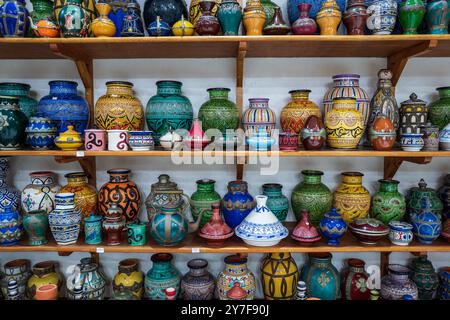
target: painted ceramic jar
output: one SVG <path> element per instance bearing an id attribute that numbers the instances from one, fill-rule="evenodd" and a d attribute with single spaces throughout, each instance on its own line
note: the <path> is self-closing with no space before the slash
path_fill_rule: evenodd
<path id="1" fill-rule="evenodd" d="M 441 216 L 436 214 L 431 211 L 430 206 L 430 202 L 428 198 L 423 198 L 420 200 L 421 206 L 421 213 L 411 216 L 411 223 L 413 226 L 413 232 L 415 236 L 420 243 L 429 245 L 430 244 L 439 237 L 441 230 L 442 226 L 441 221 Z"/>
<path id="2" fill-rule="evenodd" d="M 428 33 L 433 34 L 447 34 L 449 25 L 450 17 L 450 12 L 449 10 L 450 6 L 450 2 L 447 0 L 433 0 L 426 3 L 426 15 L 425 20 L 427 24 L 428 29 Z"/>
<path id="3" fill-rule="evenodd" d="M 246 291 L 246 300 L 253 300 L 255 296 L 256 292 L 256 282 L 255 277 L 251 271 L 247 267 L 247 258 L 241 257 L 238 255 L 231 255 L 224 258 L 225 265 L 225 269 L 221 272 L 219 274 L 217 278 L 217 284 L 216 289 L 217 295 L 220 300 L 229 300 L 227 293 L 234 287 L 235 283 L 239 283 L 241 288 Z"/>
<path id="4" fill-rule="evenodd" d="M 110 175 L 110 181 L 102 186 L 99 191 L 98 201 L 99 207 L 98 207 L 100 215 L 105 215 L 109 207 L 109 203 L 114 202 L 118 205 L 126 219 L 127 223 L 136 221 L 141 205 L 141 197 L 140 192 L 136 184 L 128 178 L 132 170 L 126 169 L 111 169 L 106 172 Z"/>
<path id="5" fill-rule="evenodd" d="M 358 259 L 347 259 L 347 269 L 343 272 L 342 277 L 342 284 L 341 288 L 342 296 L 345 300 L 369 300 L 370 295 L 370 291 L 367 286 L 367 282 L 369 275 L 365 270 L 365 261 Z"/>
<path id="6" fill-rule="evenodd" d="M 440 282 L 439 289 L 439 296 L 440 300 L 450 300 L 450 267 L 444 267 L 439 273 Z"/>
<path id="7" fill-rule="evenodd" d="M 325 115 L 332 110 L 333 104 L 333 99 L 337 97 L 342 98 L 356 98 L 356 109 L 363 115 L 364 123 L 366 126 L 369 118 L 369 111 L 370 99 L 368 94 L 364 89 L 360 88 L 359 83 L 360 75 L 354 74 L 339 74 L 332 77 L 333 81 L 333 88 L 329 89 L 326 93 L 323 100 Z"/>
<path id="8" fill-rule="evenodd" d="M 391 221 L 389 224 L 389 240 L 395 245 L 408 245 L 412 242 L 413 238 L 413 231 L 412 233 L 413 226 L 410 224 L 405 222 L 395 221 Z"/>
<path id="9" fill-rule="evenodd" d="M 358 111 L 356 109 L 356 98 L 333 98 L 333 109 L 325 114 L 325 125 L 328 145 L 332 148 L 341 149 L 353 149 L 357 147 L 364 133 L 365 128 L 363 115 Z"/>
<path id="10" fill-rule="evenodd" d="M 415 301 L 418 299 L 418 290 L 416 285 L 413 281 L 409 280 L 410 269 L 404 266 L 395 264 L 388 265 L 388 275 L 384 276 L 381 280 L 381 289 L 380 294 L 383 300 L 402 300 L 403 296 L 407 295 L 411 295 Z"/>
<path id="11" fill-rule="evenodd" d="M 296 293 L 296 288 L 299 275 L 296 263 L 290 253 L 270 253 L 261 266 L 261 282 L 265 300 L 292 300 Z"/>
<path id="12" fill-rule="evenodd" d="M 74 199 L 75 207 L 81 211 L 82 216 L 83 220 L 85 219 L 97 211 L 97 204 L 98 198 L 96 188 L 88 184 L 87 177 L 85 173 L 81 172 L 67 173 L 65 177 L 67 180 L 67 184 L 61 188 L 61 192 L 65 192 L 74 193 Z"/>
<path id="13" fill-rule="evenodd" d="M 38 117 L 29 117 L 28 125 L 25 130 L 26 134 L 26 144 L 33 149 L 38 150 L 47 150 L 53 147 L 57 129 L 55 125 L 52 122 L 50 118 Z"/>
<path id="14" fill-rule="evenodd" d="M 290 129 L 285 132 L 280 132 L 278 142 L 280 152 L 281 151 L 295 151 L 298 149 L 299 139 L 299 134 L 291 133 Z"/>
<path id="15" fill-rule="evenodd" d="M 306 282 L 307 290 L 309 297 L 318 298 L 322 300 L 335 300 L 341 298 L 340 285 L 340 277 L 337 269 L 333 266 L 331 260 L 333 256 L 329 253 L 309 253 L 309 262 L 304 265 L 300 274 L 300 279 Z"/>
<path id="16" fill-rule="evenodd" d="M 99 14 L 99 17 L 92 21 L 91 25 L 92 31 L 95 37 L 113 37 L 116 33 L 116 27 L 114 23 L 108 16 L 112 9 L 110 5 L 106 3 L 97 3 L 96 8 Z"/>
<path id="17" fill-rule="evenodd" d="M 261 4 L 260 0 L 247 0 L 246 5 L 243 11 L 243 23 L 246 33 L 246 35 L 251 36 L 262 35 L 263 28 L 266 22 L 267 15 L 266 14 L 264 8 Z"/>
<path id="18" fill-rule="evenodd" d="M 103 300 L 104 296 L 105 296 L 106 282 L 104 275 L 100 272 L 98 264 L 92 261 L 92 258 L 81 258 L 80 264 L 76 265 L 68 277 L 66 282 L 67 294 L 67 298 L 71 300 Z M 78 290 L 81 290 L 81 297 L 78 297 Z"/>
<path id="19" fill-rule="evenodd" d="M 424 141 L 424 146 L 422 150 L 427 151 L 438 151 L 439 149 L 439 128 L 440 127 L 432 125 L 429 121 L 426 125 L 420 127 L 420 132 L 423 136 L 422 137 Z"/>
<path id="20" fill-rule="evenodd" d="M 320 30 L 320 35 L 337 35 L 337 30 L 341 21 L 342 14 L 335 0 L 326 0 L 317 14 L 316 19 L 318 25 Z"/>
<path id="21" fill-rule="evenodd" d="M 310 13 L 312 5 L 309 3 L 300 3 L 297 7 L 300 13 L 298 19 L 292 23 L 292 33 L 296 35 L 312 35 L 316 33 L 317 29 L 317 25 L 314 19 L 310 18 Z"/>
<path id="22" fill-rule="evenodd" d="M 102 243 L 102 220 L 103 220 L 102 216 L 101 216 L 93 214 L 87 218 L 84 219 L 84 235 L 85 243 L 88 244 L 98 244 Z"/>
<path id="23" fill-rule="evenodd" d="M 450 87 L 441 87 L 436 89 L 439 94 L 439 99 L 430 103 L 428 106 L 428 113 L 429 121 L 434 125 L 438 125 L 441 131 L 446 125 L 450 123 Z"/>
<path id="24" fill-rule="evenodd" d="M 0 5 L 0 34 L 7 38 L 12 37 L 24 37 L 27 35 L 29 26 L 29 13 L 27 9 L 25 0 L 4 0 L 3 4 Z"/>
<path id="25" fill-rule="evenodd" d="M 366 23 L 368 16 L 367 10 L 367 6 L 363 0 L 353 0 L 349 2 L 349 3 L 343 17 L 343 21 L 345 25 L 347 30 L 347 34 L 352 35 L 364 35 L 365 33 Z"/>
<path id="26" fill-rule="evenodd" d="M 33 0 L 32 2 L 33 10 L 30 14 L 30 28 L 33 32 L 33 36 L 39 37 L 50 38 L 56 38 L 60 36 L 59 29 L 57 25 L 53 10 L 53 1 L 49 0 Z"/>
<path id="27" fill-rule="evenodd" d="M 67 245 L 74 244 L 77 242 L 80 231 L 81 219 L 81 210 L 75 208 L 74 199 L 74 193 L 58 193 L 55 197 L 55 209 L 49 213 L 49 225 L 54 238 L 58 245 Z"/>
<path id="28" fill-rule="evenodd" d="M 226 240 L 234 235 L 234 231 L 225 223 L 220 214 L 220 203 L 215 203 L 211 205 L 213 214 L 210 220 L 201 229 L 198 234 L 202 238 L 204 238 L 209 246 L 216 247 L 222 247 Z"/>
<path id="29" fill-rule="evenodd" d="M 291 30 L 291 28 L 287 25 L 282 16 L 281 9 L 278 5 L 275 9 L 274 14 L 271 20 L 269 20 L 269 23 L 264 27 L 263 32 L 266 35 L 284 35 L 288 34 Z"/>
<path id="30" fill-rule="evenodd" d="M 88 12 L 83 8 L 82 4 L 83 0 L 66 0 L 64 5 L 62 5 L 57 16 L 58 23 L 63 37 L 88 37 L 91 20 Z"/>
<path id="31" fill-rule="evenodd" d="M 34 264 L 32 270 L 32 274 L 29 278 L 27 284 L 27 294 L 30 299 L 36 299 L 36 291 L 41 287 L 48 285 L 55 285 L 59 288 L 62 288 L 63 280 L 57 270 L 58 266 L 59 266 L 58 262 L 52 261 L 45 261 Z"/>
<path id="32" fill-rule="evenodd" d="M 293 90 L 289 92 L 291 96 L 291 101 L 283 108 L 281 113 L 280 120 L 281 126 L 283 131 L 289 130 L 294 133 L 300 134 L 306 123 L 309 117 L 313 115 L 321 118 L 321 113 L 319 107 L 313 102 L 309 99 L 309 95 L 312 90 Z"/>
<path id="33" fill-rule="evenodd" d="M 337 212 L 335 208 L 332 208 L 330 212 L 324 214 L 323 218 L 320 220 L 319 227 L 323 236 L 327 238 L 327 244 L 330 245 L 335 246 L 339 245 L 339 239 L 342 238 L 347 230 L 347 225 L 343 219 L 342 215 Z"/>
<path id="34" fill-rule="evenodd" d="M 298 10 L 298 5 L 303 4 L 301 3 L 309 4 L 311 5 L 310 16 L 312 19 L 316 19 L 317 14 L 323 5 L 325 1 L 326 0 L 288 0 L 287 3 L 287 10 L 289 18 L 289 20 L 291 24 L 295 22 L 299 17 L 300 14 Z M 335 1 L 338 5 L 341 12 L 345 12 L 346 6 L 346 1 L 340 0 Z"/>
<path id="35" fill-rule="evenodd" d="M 401 103 L 400 114 L 400 124 L 399 135 L 406 134 L 420 134 L 420 127 L 426 125 L 427 121 L 427 111 L 426 102 L 419 99 L 415 93 L 413 93 L 409 96 L 410 99 Z"/>
<path id="36" fill-rule="evenodd" d="M 321 237 L 315 226 L 310 222 L 309 215 L 308 211 L 302 208 L 301 213 L 302 216 L 298 223 L 292 232 L 291 236 L 294 240 L 298 241 L 303 244 L 310 244 L 319 241 Z"/>
<path id="37" fill-rule="evenodd" d="M 127 225 L 127 240 L 129 245 L 134 246 L 144 246 L 147 241 L 147 223 L 141 222 L 137 223 L 132 223 Z"/>
<path id="38" fill-rule="evenodd" d="M 97 12 L 95 8 L 95 0 L 82 0 L 81 3 L 81 7 L 84 9 L 88 16 L 89 20 L 89 22 L 91 22 L 97 18 Z M 63 7 L 70 3 L 69 2 L 68 0 L 55 0 L 54 3 L 54 14 L 56 18 L 57 19 L 58 19 L 60 11 L 61 11 Z M 88 34 L 90 37 L 93 36 L 92 31 L 91 25 L 89 23 Z"/>
<path id="39" fill-rule="evenodd" d="M 56 173 L 49 171 L 41 171 L 39 172 L 34 172 L 30 173 L 31 183 L 24 188 L 21 195 L 22 208 L 24 212 L 28 212 L 38 210 L 43 210 L 49 213 L 55 208 L 55 195 L 60 192 L 61 186 L 56 181 Z"/>
<path id="40" fill-rule="evenodd" d="M 144 19 L 146 28 L 148 28 L 151 23 L 157 20 L 157 15 L 171 27 L 174 23 L 178 21 L 182 15 L 186 17 L 188 16 L 186 4 L 184 0 L 146 0 L 144 5 L 143 14 Z"/>
<path id="41" fill-rule="evenodd" d="M 448 218 L 450 218 L 450 174 L 445 175 L 445 183 L 439 188 L 437 192 L 439 198 L 443 204 L 443 211 L 444 215 Z"/>
<path id="42" fill-rule="evenodd" d="M 253 197 L 248 193 L 248 184 L 244 181 L 238 180 L 229 182 L 227 187 L 228 191 L 224 196 L 221 203 L 222 205 L 222 211 L 224 219 L 227 225 L 234 229 L 246 218 L 248 214 L 252 211 L 256 204 Z"/>
<path id="43" fill-rule="evenodd" d="M 171 35 L 171 26 L 166 22 L 162 20 L 160 16 L 157 16 L 155 21 L 151 22 L 148 27 L 147 30 L 149 36 L 153 36 L 158 37 L 163 36 L 167 36 Z"/>
<path id="44" fill-rule="evenodd" d="M 154 149 L 154 142 L 152 136 L 153 131 L 131 131 L 129 132 L 128 133 L 128 143 L 130 147 L 131 147 L 133 151 L 148 151 Z"/>
<path id="45" fill-rule="evenodd" d="M 109 4 L 111 8 L 111 10 L 108 14 L 108 18 L 114 23 L 115 27 L 115 32 L 114 36 L 116 37 L 120 37 L 121 36 L 121 32 L 123 25 L 124 19 L 126 16 L 128 10 L 127 9 L 128 4 L 133 3 L 133 0 L 106 0 L 105 3 Z"/>
<path id="46" fill-rule="evenodd" d="M 359 172 L 342 172 L 342 183 L 334 193 L 334 198 L 333 205 L 339 213 L 343 215 L 344 220 L 349 223 L 358 218 L 363 218 L 367 216 L 369 212 L 371 203 L 371 199 L 369 191 L 362 185 L 362 180 L 363 174 Z"/>
<path id="47" fill-rule="evenodd" d="M 24 230 L 22 222 L 22 218 L 20 214 L 19 210 L 13 208 L 13 207 L 9 206 L 4 209 L 4 211 L 0 211 L 0 246 L 9 246 L 16 245 L 21 239 L 24 233 Z"/>
<path id="48" fill-rule="evenodd" d="M 192 23 L 187 20 L 182 15 L 181 20 L 180 20 L 175 23 L 172 27 L 172 32 L 174 36 L 193 36 L 195 31 L 195 29 Z"/>
<path id="49" fill-rule="evenodd" d="M 214 296 L 215 290 L 215 280 L 211 273 L 209 273 L 207 269 L 208 265 L 207 261 L 203 259 L 193 259 L 188 261 L 187 265 L 190 271 L 184 275 L 181 280 L 180 287 L 181 291 L 180 295 L 183 300 L 212 300 Z"/>
<path id="50" fill-rule="evenodd" d="M 139 263 L 137 259 L 127 259 L 119 262 L 118 268 L 119 272 L 114 276 L 112 287 L 113 285 L 113 292 L 116 294 L 121 292 L 130 291 L 136 298 L 141 299 L 143 295 L 144 289 L 144 275 L 139 269 Z"/>
<path id="51" fill-rule="evenodd" d="M 37 246 L 42 245 L 48 243 L 47 237 L 47 233 L 49 226 L 48 218 L 46 210 L 35 210 L 25 213 L 23 217 L 23 225 L 26 232 L 28 236 L 28 244 L 31 246 Z"/>
<path id="52" fill-rule="evenodd" d="M 323 215 L 331 209 L 333 197 L 328 187 L 321 182 L 322 171 L 310 170 L 303 170 L 302 173 L 303 177 L 303 181 L 295 186 L 291 195 L 291 203 L 293 211 L 298 221 L 300 218 L 300 213 L 302 209 L 308 210 L 312 225 L 318 226 L 319 222 Z"/>
<path id="53" fill-rule="evenodd" d="M 152 268 L 147 273 L 145 277 L 145 297 L 152 300 L 166 300 L 165 288 L 175 288 L 175 298 L 178 297 L 180 290 L 180 286 L 181 276 L 178 270 L 171 263 L 173 256 L 167 253 L 159 253 L 152 255 L 151 260 L 153 264 Z"/>
<path id="54" fill-rule="evenodd" d="M 381 221 L 385 224 L 389 224 L 389 222 L 394 221 L 402 221 L 405 215 L 406 211 L 406 202 L 405 198 L 398 190 L 398 185 L 400 182 L 396 180 L 386 179 L 380 179 L 378 181 L 380 185 L 379 190 L 373 196 L 372 200 L 371 217 L 375 218 Z"/>
<path id="55" fill-rule="evenodd" d="M 64 132 L 68 129 L 68 125 L 74 126 L 75 130 L 83 134 L 88 125 L 89 117 L 89 107 L 87 101 L 82 97 L 77 94 L 78 83 L 71 81 L 66 81 L 58 80 L 49 82 L 50 90 L 49 95 L 48 95 L 40 99 L 37 109 L 37 115 L 51 119 L 57 127 L 57 134 Z"/>
<path id="56" fill-rule="evenodd" d="M 198 20 L 202 15 L 202 13 L 200 7 L 200 2 L 203 0 L 193 0 L 190 2 L 189 13 L 189 20 L 194 26 Z M 216 16 L 218 15 L 218 11 L 222 2 L 225 2 L 222 0 L 215 0 L 213 1 L 217 4 L 212 8 L 211 13 Z"/>
<path id="57" fill-rule="evenodd" d="M 36 100 L 30 96 L 30 85 L 23 83 L 0 83 L 0 96 L 11 96 L 19 98 L 19 108 L 25 115 L 29 119 L 35 116 L 36 112 L 37 104 L 38 104 Z"/>
<path id="58" fill-rule="evenodd" d="M 0 272 L 0 286 L 1 292 L 6 300 L 10 300 L 11 299 L 8 294 L 8 287 L 11 282 L 15 282 L 17 286 L 17 295 L 14 299 L 21 300 L 25 300 L 26 296 L 27 282 L 31 275 L 30 265 L 30 261 L 25 259 L 19 259 L 10 261 L 4 264 L 3 268 Z"/>
<path id="59" fill-rule="evenodd" d="M 5 210 L 7 207 L 11 207 L 15 209 L 20 209 L 21 205 L 20 203 L 21 193 L 19 190 L 12 186 L 7 183 L 7 179 L 9 168 L 9 157 L 0 157 L 0 212 Z"/>
<path id="60" fill-rule="evenodd" d="M 68 130 L 66 131 L 61 133 L 56 137 L 54 142 L 56 146 L 60 149 L 64 151 L 75 151 L 79 149 L 79 148 L 83 146 L 83 141 L 80 133 L 74 130 L 74 128 L 71 124 L 67 126 Z"/>
<path id="61" fill-rule="evenodd" d="M 24 146 L 26 137 L 25 131 L 28 121 L 24 113 L 19 108 L 19 99 L 16 97 L 0 96 L 0 150 L 16 150 L 20 149 Z"/>
<path id="62" fill-rule="evenodd" d="M 421 151 L 424 146 L 424 141 L 421 133 L 417 134 L 403 134 L 401 135 L 400 144 L 402 148 L 402 150 L 407 151 L 414 151 L 416 152 Z"/>
<path id="63" fill-rule="evenodd" d="M 126 151 L 129 149 L 128 138 L 128 130 L 123 130 L 117 129 L 119 130 L 107 130 L 108 150 L 111 151 Z"/>
<path id="64" fill-rule="evenodd" d="M 263 191 L 263 195 L 268 197 L 266 205 L 275 215 L 279 221 L 284 222 L 287 216 L 289 208 L 289 201 L 287 197 L 282 194 L 282 185 L 275 183 L 267 183 L 262 186 Z"/>
<path id="65" fill-rule="evenodd" d="M 303 147 L 307 150 L 320 150 L 324 146 L 326 138 L 326 131 L 323 123 L 320 117 L 314 115 L 310 115 L 307 120 L 304 127 L 301 132 L 301 136 Z"/>
<path id="66" fill-rule="evenodd" d="M 154 136 L 155 142 L 158 146 L 160 137 L 168 132 L 171 127 L 173 130 L 182 129 L 188 130 L 192 127 L 193 113 L 192 105 L 188 98 L 184 97 L 181 93 L 181 89 L 182 83 L 177 81 L 158 81 L 156 84 L 158 88 L 157 91 L 157 95 L 152 97 L 147 103 L 146 112 L 147 125 L 155 134 Z"/>
<path id="67" fill-rule="evenodd" d="M 438 275 L 435 270 L 431 262 L 424 256 L 420 256 L 412 261 L 412 265 L 411 268 L 412 272 L 410 278 L 416 285 L 418 289 L 418 295 L 420 300 L 430 300 L 435 299 L 439 283 Z"/>
<path id="68" fill-rule="evenodd" d="M 243 13 L 242 12 L 242 8 L 237 0 L 223 0 L 217 12 L 217 16 L 222 29 L 223 35 L 238 35 L 239 27 L 241 23 Z"/>
<path id="69" fill-rule="evenodd" d="M 106 130 L 98 129 L 85 129 L 84 142 L 84 143 L 85 150 L 92 151 L 102 151 L 106 150 L 107 141 L 106 138 Z"/>
<path id="70" fill-rule="evenodd" d="M 349 224 L 349 228 L 354 237 L 362 243 L 366 245 L 374 245 L 386 237 L 389 233 L 388 227 L 379 220 L 372 218 L 359 218 Z"/>
<path id="71" fill-rule="evenodd" d="M 398 10 L 398 6 L 396 0 L 376 0 L 366 9 L 369 16 L 367 19 L 366 25 L 369 30 L 371 30 L 372 34 L 379 35 L 387 35 L 391 34 L 394 30 Z"/>
<path id="72" fill-rule="evenodd" d="M 138 3 L 131 2 L 127 4 L 126 15 L 123 17 L 121 30 L 120 33 L 120 37 L 143 37 L 144 33 L 143 20 L 142 22 L 140 7 Z"/>
<path id="73" fill-rule="evenodd" d="M 125 227 L 125 218 L 122 213 L 122 209 L 120 208 L 116 202 L 109 202 L 109 208 L 103 219 L 102 228 L 107 237 L 106 238 L 106 244 L 113 246 L 120 245 L 122 241 L 122 234 Z"/>
<path id="74" fill-rule="evenodd" d="M 426 8 L 422 0 L 403 0 L 398 10 L 398 14 L 401 25 L 403 30 L 403 34 L 418 34 L 417 29 L 421 24 L 425 16 Z"/>
<path id="75" fill-rule="evenodd" d="M 243 128 L 248 136 L 259 133 L 266 134 L 264 133 L 268 132 L 270 136 L 276 125 L 276 115 L 274 111 L 269 108 L 269 98 L 249 98 L 249 107 L 244 113 L 242 119 Z"/>
<path id="76" fill-rule="evenodd" d="M 212 215 L 211 205 L 215 203 L 220 203 L 222 197 L 214 190 L 215 181 L 210 179 L 204 179 L 196 181 L 197 187 L 197 191 L 193 193 L 190 199 L 190 206 L 192 215 L 195 220 L 202 214 L 202 218 L 201 220 L 200 227 L 202 227 L 211 219 Z"/>
<path id="77" fill-rule="evenodd" d="M 421 202 L 423 198 L 428 199 L 430 205 L 430 209 L 435 215 L 441 216 L 443 208 L 443 205 L 436 192 L 435 189 L 426 187 L 428 186 L 424 179 L 421 179 L 418 184 L 418 187 L 414 187 L 409 190 L 407 197 L 407 211 L 410 218 L 418 214 L 422 211 L 422 206 Z"/>
<path id="78" fill-rule="evenodd" d="M 203 36 L 213 36 L 218 34 L 220 30 L 220 26 L 218 18 L 214 15 L 211 11 L 216 5 L 215 1 L 210 1 L 204 0 L 199 3 L 202 14 L 196 22 L 195 27 L 195 31 L 198 35 Z"/>
<path id="79" fill-rule="evenodd" d="M 391 120 L 387 117 L 383 115 L 378 115 L 375 119 L 370 127 L 369 132 L 369 140 L 374 150 L 381 151 L 387 151 L 391 150 L 394 146 L 396 142 L 397 133 Z"/>

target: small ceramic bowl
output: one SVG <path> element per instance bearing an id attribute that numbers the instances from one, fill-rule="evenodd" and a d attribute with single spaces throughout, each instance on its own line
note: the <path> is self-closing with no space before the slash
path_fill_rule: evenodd
<path id="1" fill-rule="evenodd" d="M 66 140 L 68 141 L 61 141 L 58 136 L 54 142 L 57 147 L 64 151 L 75 151 L 82 147 L 84 143 L 81 141 L 72 141 Z"/>
<path id="2" fill-rule="evenodd" d="M 131 147 L 133 151 L 148 151 L 153 149 L 154 147 L 154 142 L 152 136 L 153 132 L 151 131 L 130 131 L 129 134 L 128 143 L 130 147 Z"/>
<path id="3" fill-rule="evenodd" d="M 418 134 L 406 133 L 408 134 L 402 134 L 401 137 L 401 146 L 404 151 L 421 151 L 424 146 L 424 141 L 422 137 L 424 135 L 420 133 Z"/>
<path id="4" fill-rule="evenodd" d="M 272 137 L 268 135 L 260 135 L 256 134 L 247 138 L 246 141 L 250 148 L 254 150 L 267 150 L 271 148 L 271 147 L 275 142 L 275 138 Z"/>
<path id="5" fill-rule="evenodd" d="M 364 218 L 360 219 L 357 219 L 348 225 L 351 232 L 361 243 L 369 245 L 375 245 L 379 241 L 388 235 L 389 231 L 388 227 L 384 225 L 381 221 L 371 218 Z"/>
<path id="6" fill-rule="evenodd" d="M 413 226 L 410 224 L 405 222 L 395 221 L 391 221 L 389 224 L 389 239 L 393 244 L 398 245 L 406 246 L 410 244 L 412 242 L 413 238 L 413 231 L 412 233 Z"/>

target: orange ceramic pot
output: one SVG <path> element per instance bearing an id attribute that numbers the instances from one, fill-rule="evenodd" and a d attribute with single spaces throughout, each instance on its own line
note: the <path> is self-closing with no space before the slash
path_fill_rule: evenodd
<path id="1" fill-rule="evenodd" d="M 391 150 L 394 146 L 396 141 L 396 132 L 394 126 L 392 122 L 388 117 L 381 115 L 376 118 L 369 130 L 370 138 L 374 150 L 381 151 L 387 151 Z"/>
<path id="2" fill-rule="evenodd" d="M 263 35 L 263 28 L 266 21 L 266 14 L 264 8 L 261 4 L 260 0 L 248 0 L 243 14 L 243 24 L 246 31 L 246 35 L 252 36 L 257 35 Z"/>
<path id="3" fill-rule="evenodd" d="M 316 17 L 317 24 L 319 25 L 321 35 L 337 35 L 337 30 L 341 21 L 342 14 L 335 0 L 327 0 L 319 11 Z"/>
<path id="4" fill-rule="evenodd" d="M 59 29 L 59 28 L 54 22 L 50 20 L 44 19 L 39 20 L 37 23 L 33 24 L 31 18 L 30 19 L 31 27 L 37 37 L 48 38 L 56 38 L 60 36 Z"/>
<path id="5" fill-rule="evenodd" d="M 44 285 L 37 288 L 36 290 L 35 299 L 38 300 L 57 300 L 58 296 L 58 286 L 54 284 L 47 284 L 49 285 Z"/>
<path id="6" fill-rule="evenodd" d="M 116 32 L 116 27 L 112 20 L 108 18 L 108 14 L 109 14 L 112 8 L 108 3 L 102 3 L 98 2 L 95 6 L 97 10 L 100 15 L 99 17 L 92 21 L 91 25 L 92 31 L 95 37 L 113 37 Z"/>

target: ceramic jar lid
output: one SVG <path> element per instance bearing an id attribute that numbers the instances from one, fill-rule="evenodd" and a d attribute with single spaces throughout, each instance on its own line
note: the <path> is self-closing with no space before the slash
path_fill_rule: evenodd
<path id="1" fill-rule="evenodd" d="M 414 92 L 408 97 L 411 99 L 401 102 L 400 113 L 416 112 L 417 109 L 409 109 L 407 108 L 414 107 L 423 107 L 423 109 L 419 111 L 427 112 L 426 111 L 426 102 L 420 99 L 419 100 L 417 96 Z"/>
<path id="2" fill-rule="evenodd" d="M 74 130 L 74 126 L 68 124 L 67 129 L 68 127 L 67 131 L 60 133 L 58 140 L 61 142 L 79 142 L 81 141 L 81 137 L 80 133 Z"/>
<path id="3" fill-rule="evenodd" d="M 151 185 L 151 190 L 156 192 L 161 191 L 179 191 L 177 184 L 177 183 L 170 181 L 170 179 L 169 175 L 165 174 L 161 174 L 158 178 L 158 182 L 155 183 Z"/>
<path id="4" fill-rule="evenodd" d="M 177 133 L 171 129 L 159 139 L 161 140 L 159 141 L 177 142 L 178 142 L 182 141 L 182 137 Z"/>

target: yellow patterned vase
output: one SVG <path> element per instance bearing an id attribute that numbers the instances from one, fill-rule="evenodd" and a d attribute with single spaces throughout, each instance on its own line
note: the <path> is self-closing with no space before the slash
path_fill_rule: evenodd
<path id="1" fill-rule="evenodd" d="M 100 129 L 108 130 L 115 129 L 135 131 L 141 130 L 143 126 L 144 113 L 142 104 L 133 94 L 133 84 L 129 82 L 119 81 L 111 81 L 106 83 L 107 90 L 106 94 L 99 98 L 95 106 L 95 120 L 96 126 Z"/>
<path id="2" fill-rule="evenodd" d="M 116 27 L 112 20 L 108 18 L 108 15 L 112 9 L 110 5 L 106 3 L 97 3 L 96 8 L 100 16 L 91 23 L 92 31 L 95 37 L 113 37 L 116 32 Z"/>
<path id="3" fill-rule="evenodd" d="M 363 135 L 365 126 L 364 125 L 364 119 L 362 113 L 356 110 L 356 98 L 334 98 L 333 103 L 332 110 L 326 113 L 325 120 L 325 125 L 327 136 L 328 145 L 333 148 L 340 149 L 353 149 L 357 147 Z"/>
<path id="4" fill-rule="evenodd" d="M 296 294 L 296 288 L 299 276 L 298 270 L 295 262 L 290 253 L 270 253 L 263 261 L 261 269 L 261 281 L 265 299 L 270 300 L 292 300 Z"/>
<path id="5" fill-rule="evenodd" d="M 139 270 L 138 261 L 135 259 L 127 259 L 119 262 L 118 268 L 119 272 L 115 276 L 113 282 L 113 290 L 115 294 L 128 291 L 132 293 L 136 297 L 141 300 L 144 290 L 144 274 Z"/>
<path id="6" fill-rule="evenodd" d="M 362 184 L 362 180 L 363 174 L 359 172 L 342 172 L 342 183 L 334 193 L 333 205 L 336 209 L 338 213 L 340 213 L 347 224 L 359 218 L 365 218 L 369 213 L 371 202 L 371 197 L 369 192 Z"/>
<path id="7" fill-rule="evenodd" d="M 32 269 L 33 275 L 28 279 L 27 288 L 27 293 L 29 298 L 34 300 L 36 293 L 36 289 L 46 285 L 52 284 L 57 285 L 60 290 L 63 282 L 56 270 L 58 263 L 53 261 L 43 261 L 45 262 L 40 262 L 34 265 Z"/>
<path id="8" fill-rule="evenodd" d="M 247 36 L 254 36 L 263 35 L 263 28 L 266 21 L 266 14 L 264 8 L 261 4 L 260 0 L 247 0 L 246 6 L 243 12 L 243 24 L 245 28 Z"/>
<path id="9" fill-rule="evenodd" d="M 341 21 L 342 14 L 335 0 L 327 0 L 317 14 L 316 19 L 317 23 L 319 26 L 321 35 L 337 35 L 337 30 Z"/>

